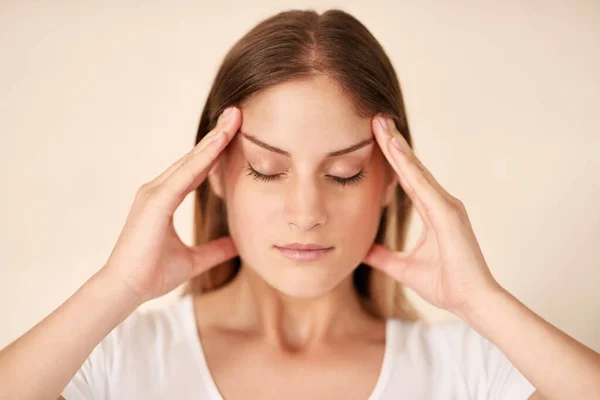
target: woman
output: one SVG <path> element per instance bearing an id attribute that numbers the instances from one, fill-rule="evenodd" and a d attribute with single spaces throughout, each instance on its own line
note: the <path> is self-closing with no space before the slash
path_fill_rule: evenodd
<path id="1" fill-rule="evenodd" d="M 0 390 L 14 399 L 63 398 L 217 399 L 275 398 L 414 399 L 545 399 L 600 398 L 600 356 L 540 318 L 502 288 L 492 276 L 479 247 L 463 204 L 443 188 L 414 155 L 400 88 L 394 69 L 380 45 L 363 25 L 343 11 L 332 10 L 320 15 L 310 11 L 285 11 L 260 23 L 231 49 L 219 71 L 201 117 L 195 148 L 160 175 L 140 188 L 118 241 L 105 266 L 53 313 L 0 353 Z M 173 213 L 191 190 L 196 191 L 196 247 L 183 245 L 173 227 Z M 459 321 L 428 325 L 421 321 L 403 293 L 405 284 L 429 302 L 461 317 Z M 410 203 L 414 204 L 425 226 L 415 249 L 403 252 Z M 147 312 L 134 311 L 145 302 L 169 292 L 188 281 L 183 297 L 166 309 Z"/>

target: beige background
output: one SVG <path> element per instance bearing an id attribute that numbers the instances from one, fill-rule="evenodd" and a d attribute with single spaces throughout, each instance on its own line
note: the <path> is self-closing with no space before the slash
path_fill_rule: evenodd
<path id="1" fill-rule="evenodd" d="M 314 8 L 321 12 L 342 2 L 268 1 L 243 2 L 95 1 L 15 1 L 0 1 L 0 344 L 2 348 L 55 309 L 103 265 L 116 241 L 138 186 L 157 175 L 192 147 L 201 109 L 219 63 L 232 44 L 261 19 L 287 8 Z M 401 80 L 417 153 L 446 189 L 465 203 L 489 266 L 499 282 L 538 314 L 582 342 L 600 352 L 600 178 L 600 3 L 593 1 L 521 1 L 499 2 L 463 1 L 448 3 L 415 0 L 401 2 L 343 1 L 343 9 L 357 16 L 378 38 L 391 57 Z M 176 226 L 185 242 L 191 243 L 191 195 L 176 212 Z M 411 292 L 410 296 L 432 321 L 457 317 L 426 304 Z M 141 307 L 161 307 L 177 296 L 179 289 Z M 411 244 L 417 239 L 422 221 L 413 219 Z"/>

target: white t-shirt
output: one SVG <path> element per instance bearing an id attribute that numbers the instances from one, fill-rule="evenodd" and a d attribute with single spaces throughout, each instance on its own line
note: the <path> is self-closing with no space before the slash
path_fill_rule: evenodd
<path id="1" fill-rule="evenodd" d="M 192 297 L 188 294 L 162 309 L 136 310 L 99 343 L 61 394 L 67 400 L 118 399 L 178 399 L 194 399 L 223 400 L 207 366 L 196 327 Z M 390 318 L 386 324 L 386 341 L 384 358 L 379 377 L 369 400 L 414 399 L 508 399 L 513 400 L 528 399 L 535 389 L 498 348 L 485 339 L 461 320 L 428 323 L 423 321 L 409 322 Z"/>

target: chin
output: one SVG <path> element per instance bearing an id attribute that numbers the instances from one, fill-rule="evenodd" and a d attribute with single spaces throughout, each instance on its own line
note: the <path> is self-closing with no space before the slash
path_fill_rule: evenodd
<path id="1" fill-rule="evenodd" d="M 290 297 L 299 298 L 305 298 L 307 299 L 320 297 L 332 291 L 331 285 L 309 284 L 303 284 L 284 282 L 275 282 L 271 285 L 280 292 Z"/>
<path id="2" fill-rule="evenodd" d="M 262 264 L 261 269 L 256 271 L 270 286 L 282 293 L 291 297 L 302 298 L 317 298 L 330 292 L 343 281 L 346 277 L 352 273 L 353 268 L 346 268 L 347 271 L 340 270 L 340 264 L 332 260 L 307 262 L 300 262 L 276 257 L 275 260 Z"/>

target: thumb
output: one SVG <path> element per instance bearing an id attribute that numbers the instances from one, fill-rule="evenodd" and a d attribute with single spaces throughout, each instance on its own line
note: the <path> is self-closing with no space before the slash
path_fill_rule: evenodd
<path id="1" fill-rule="evenodd" d="M 398 281 L 405 284 L 410 287 L 412 286 L 410 280 L 411 276 L 409 263 L 403 255 L 402 253 L 396 252 L 384 246 L 377 244 L 373 244 L 363 261 L 367 264 L 385 273 Z"/>
<path id="2" fill-rule="evenodd" d="M 191 247 L 193 259 L 193 265 L 191 273 L 191 277 L 196 276 L 205 271 L 221 263 L 238 255 L 237 249 L 231 237 L 229 236 L 225 236 L 197 246 Z"/>

